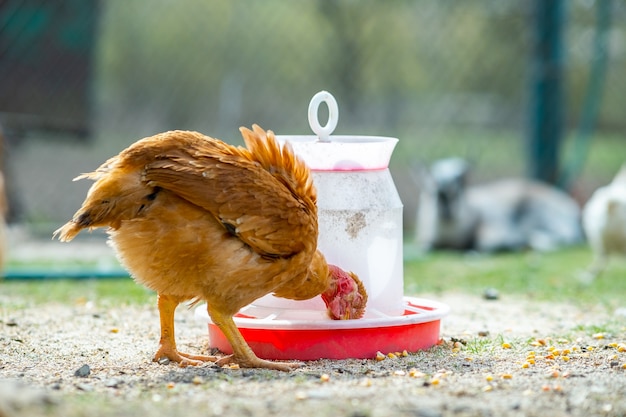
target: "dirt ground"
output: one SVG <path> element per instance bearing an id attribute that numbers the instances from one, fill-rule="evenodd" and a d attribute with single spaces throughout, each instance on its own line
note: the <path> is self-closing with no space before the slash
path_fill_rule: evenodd
<path id="1" fill-rule="evenodd" d="M 442 344 L 427 351 L 379 359 L 305 362 L 301 368 L 289 373 L 275 371 L 219 368 L 212 364 L 189 368 L 150 362 L 158 341 L 158 320 L 155 306 L 101 308 L 89 302 L 5 311 L 0 316 L 0 417 L 35 416 L 208 416 L 332 416 L 365 417 L 405 416 L 416 417 L 463 416 L 626 416 L 626 319 L 619 312 L 516 299 L 504 296 L 494 302 L 465 294 L 450 294 L 441 296 L 424 296 L 451 305 L 452 311 L 441 323 Z M 179 308 L 177 315 L 177 337 L 181 351 L 199 352 L 207 350 L 207 326 L 197 321 L 190 310 Z"/>

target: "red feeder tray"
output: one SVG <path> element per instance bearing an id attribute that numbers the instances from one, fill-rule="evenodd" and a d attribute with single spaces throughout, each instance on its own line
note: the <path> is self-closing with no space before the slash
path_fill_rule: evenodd
<path id="1" fill-rule="evenodd" d="M 385 353 L 407 350 L 411 352 L 427 349 L 435 345 L 440 338 L 440 320 L 450 311 L 447 305 L 429 300 L 409 297 L 404 297 L 404 314 L 397 316 L 389 316 L 376 311 L 368 313 L 364 319 L 337 321 L 326 318 L 323 311 L 275 311 L 271 312 L 253 305 L 246 307 L 234 317 L 235 323 L 255 354 L 261 358 L 277 360 L 311 360 L 324 359 L 373 358 L 378 351 Z M 228 354 L 232 353 L 232 348 L 220 329 L 211 321 L 204 306 L 200 306 L 194 311 L 197 318 L 208 323 L 209 341 L 210 346 Z M 309 317 L 292 319 L 294 317 Z"/>

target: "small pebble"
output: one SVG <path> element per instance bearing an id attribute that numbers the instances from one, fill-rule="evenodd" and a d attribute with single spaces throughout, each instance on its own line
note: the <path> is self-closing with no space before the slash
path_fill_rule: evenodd
<path id="1" fill-rule="evenodd" d="M 86 377 L 90 375 L 91 371 L 89 365 L 85 364 L 75 371 L 74 375 L 78 377 Z"/>
<path id="2" fill-rule="evenodd" d="M 498 300 L 500 297 L 499 292 L 497 289 L 493 288 L 488 288 L 484 290 L 483 294 L 483 298 L 486 300 Z"/>

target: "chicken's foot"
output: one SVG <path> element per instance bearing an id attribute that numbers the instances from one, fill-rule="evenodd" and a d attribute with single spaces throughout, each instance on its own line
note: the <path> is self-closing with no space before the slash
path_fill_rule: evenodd
<path id="1" fill-rule="evenodd" d="M 234 353 L 217 360 L 216 365 L 221 366 L 232 363 L 236 363 L 243 368 L 262 368 L 283 371 L 290 371 L 301 366 L 301 363 L 275 362 L 261 359 L 256 356 L 247 343 L 237 328 L 232 316 L 224 314 L 208 306 L 208 312 L 214 324 L 220 328 L 231 345 Z"/>
<path id="2" fill-rule="evenodd" d="M 174 316 L 176 308 L 182 300 L 176 297 L 160 294 L 158 296 L 158 306 L 160 317 L 161 334 L 159 348 L 152 360 L 158 363 L 163 357 L 177 363 L 182 367 L 191 366 L 196 366 L 208 361 L 215 362 L 218 358 L 214 356 L 199 355 L 195 355 L 179 352 L 176 347 L 174 323 Z"/>

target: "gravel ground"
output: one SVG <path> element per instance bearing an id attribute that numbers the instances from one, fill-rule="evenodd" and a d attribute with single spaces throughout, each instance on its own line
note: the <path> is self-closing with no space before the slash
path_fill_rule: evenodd
<path id="1" fill-rule="evenodd" d="M 161 365 L 151 362 L 158 338 L 158 320 L 155 306 L 120 306 L 105 308 L 83 300 L 73 305 L 48 304 L 37 308 L 10 309 L 0 308 L 0 417 L 31 416 L 139 416 L 148 413 L 152 416 L 333 416 L 366 417 L 402 416 L 421 417 L 455 416 L 626 416 L 626 351 L 626 322 L 621 315 L 600 308 L 580 308 L 570 305 L 518 300 L 504 296 L 494 302 L 462 293 L 439 296 L 419 295 L 452 305 L 452 313 L 442 321 L 441 344 L 430 350 L 382 360 L 313 361 L 290 373 L 262 370 L 222 369 L 210 364 L 195 368 L 180 368 L 173 364 Z M 177 337 L 181 350 L 199 352 L 208 350 L 206 325 L 195 320 L 192 311 L 181 307 L 177 314 Z"/>

